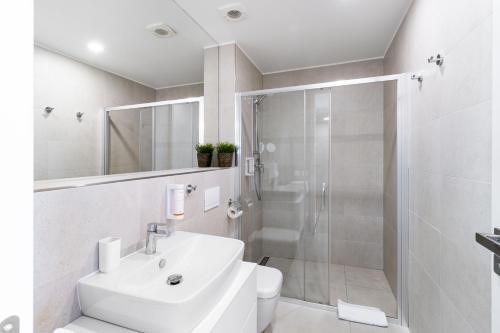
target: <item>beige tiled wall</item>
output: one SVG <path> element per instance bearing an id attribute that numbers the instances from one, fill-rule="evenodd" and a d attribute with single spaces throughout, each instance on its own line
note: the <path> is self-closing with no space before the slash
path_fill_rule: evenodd
<path id="1" fill-rule="evenodd" d="M 464 0 L 414 0 L 408 14 L 385 57 L 384 67 L 387 74 L 417 71 L 425 72 L 423 85 L 414 84 L 412 94 L 410 148 L 410 295 L 410 328 L 412 332 L 468 332 L 483 333 L 491 331 L 491 255 L 474 241 L 474 232 L 491 232 L 491 142 L 492 42 L 492 0 L 480 0 L 472 2 Z M 442 69 L 427 63 L 426 58 L 441 52 L 446 57 Z"/>
<path id="2" fill-rule="evenodd" d="M 230 44 L 228 45 L 224 45 L 219 48 L 219 77 L 220 81 L 219 88 L 219 116 L 218 120 L 219 132 L 219 141 L 223 141 L 234 142 L 235 134 L 235 109 L 234 96 L 236 89 L 235 52 L 236 48 L 235 44 Z"/>
<path id="3" fill-rule="evenodd" d="M 54 329 L 65 325 L 80 315 L 76 290 L 76 284 L 79 278 L 98 269 L 97 240 L 109 236 L 122 237 L 122 256 L 144 246 L 146 224 L 152 222 L 165 222 L 165 191 L 167 183 L 177 183 L 197 185 L 197 190 L 185 201 L 186 220 L 174 222 L 176 230 L 190 231 L 230 237 L 235 236 L 235 223 L 226 219 L 227 200 L 234 197 L 234 183 L 236 168 L 227 169 L 166 177 L 84 187 L 78 188 L 35 193 L 34 198 L 34 325 L 36 333 L 51 333 Z M 220 206 L 207 212 L 203 211 L 204 190 L 214 186 L 221 186 Z"/>
<path id="4" fill-rule="evenodd" d="M 101 170 L 101 124 L 103 108 L 107 106 L 123 105 L 155 101 L 155 90 L 137 83 L 59 55 L 39 47 L 34 47 L 34 137 L 35 179 L 48 179 L 99 175 Z M 49 115 L 43 111 L 47 105 L 56 108 Z M 79 121 L 76 116 L 76 112 L 84 112 L 83 119 Z"/>
<path id="5" fill-rule="evenodd" d="M 383 181 L 383 264 L 384 272 L 394 295 L 397 295 L 397 220 L 397 85 L 396 81 L 384 82 L 383 140 Z"/>
<path id="6" fill-rule="evenodd" d="M 204 83 L 195 83 L 193 84 L 156 89 L 156 101 L 160 101 L 181 99 L 193 97 L 200 97 L 204 95 Z"/>
<path id="7" fill-rule="evenodd" d="M 220 47 L 219 50 L 220 54 L 219 69 L 220 84 L 219 89 L 219 125 L 220 141 L 225 141 L 234 142 L 235 136 L 235 93 L 254 90 L 262 89 L 262 82 L 263 78 L 261 73 L 242 51 L 237 44 L 228 44 Z"/>
<path id="8" fill-rule="evenodd" d="M 371 83 L 367 84 L 332 88 L 332 101 L 331 174 L 331 255 L 332 263 L 353 266 L 375 269 L 383 269 L 383 132 L 383 83 Z"/>
<path id="9" fill-rule="evenodd" d="M 247 91 L 258 90 L 263 88 L 263 76 L 259 69 L 255 66 L 242 50 L 236 45 L 235 50 L 235 59 L 236 81 L 236 92 L 242 92 Z"/>
<path id="10" fill-rule="evenodd" d="M 219 47 L 212 47 L 204 50 L 204 92 L 205 122 L 204 141 L 214 143 L 218 141 L 219 137 Z"/>
<path id="11" fill-rule="evenodd" d="M 321 67 L 308 69 L 290 71 L 271 74 L 265 74 L 263 78 L 263 88 L 265 89 L 292 86 L 327 82 L 339 80 L 360 78 L 378 76 L 383 74 L 383 59 L 375 59 L 377 60 L 372 60 L 335 65 Z"/>

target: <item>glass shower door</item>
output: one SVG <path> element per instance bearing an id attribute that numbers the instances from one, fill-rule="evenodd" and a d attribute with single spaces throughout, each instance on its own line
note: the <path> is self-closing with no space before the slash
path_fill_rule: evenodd
<path id="1" fill-rule="evenodd" d="M 267 258 L 266 265 L 280 269 L 284 277 L 282 296 L 299 299 L 304 299 L 304 276 L 305 272 L 303 234 L 305 226 L 306 185 L 305 178 L 305 155 L 304 96 L 303 91 L 281 93 L 257 97 L 253 112 L 255 119 L 253 131 L 253 135 L 256 140 L 253 146 L 253 157 L 260 162 L 261 168 L 257 168 L 254 179 L 257 183 L 255 187 L 261 191 L 260 199 L 258 203 L 261 208 L 261 228 L 255 233 L 261 244 L 261 251 L 263 258 Z"/>
<path id="2" fill-rule="evenodd" d="M 331 104 L 330 100 L 331 92 L 330 88 L 305 91 L 305 147 L 307 192 L 306 199 L 306 227 L 303 234 L 305 275 L 304 280 L 305 300 L 312 302 L 330 305 L 329 275 L 329 182 L 330 116 Z"/>
<path id="3" fill-rule="evenodd" d="M 183 103 L 155 106 L 154 117 L 154 170 L 190 168 L 196 165 L 195 151 L 194 147 L 199 141 L 198 118 L 199 102 L 190 102 L 188 103 Z"/>
<path id="4" fill-rule="evenodd" d="M 151 140 L 152 117 L 153 107 L 139 108 L 111 111 L 107 113 L 107 129 L 108 135 L 106 145 L 106 167 L 105 174 L 113 174 L 146 171 L 152 171 L 151 160 L 152 153 Z"/>
<path id="5" fill-rule="evenodd" d="M 245 253 L 246 259 L 279 269 L 284 277 L 282 296 L 324 304 L 329 304 L 328 223 L 328 182 L 330 89 L 313 91 L 294 91 L 262 96 L 254 96 L 251 101 L 242 101 L 243 112 L 242 117 L 242 152 L 245 157 L 254 157 L 257 166 L 253 177 L 242 175 L 242 197 L 244 201 L 251 200 L 242 230 L 242 238 L 249 247 Z"/>

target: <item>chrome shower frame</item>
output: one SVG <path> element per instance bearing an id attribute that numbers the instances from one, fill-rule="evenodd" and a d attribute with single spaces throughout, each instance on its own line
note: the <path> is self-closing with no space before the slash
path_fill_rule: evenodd
<path id="1" fill-rule="evenodd" d="M 256 99 L 265 96 L 280 93 L 311 90 L 379 82 L 397 81 L 397 87 L 397 202 L 397 224 L 398 228 L 397 243 L 397 259 L 398 263 L 397 294 L 398 318 L 388 318 L 388 322 L 408 327 L 409 306 L 408 297 L 409 237 L 409 135 L 411 96 L 410 91 L 411 73 L 400 74 L 336 81 L 324 83 L 294 86 L 237 93 L 235 97 L 235 142 L 240 148 L 242 143 L 242 98 L 246 97 Z M 242 169 L 235 174 L 235 193 L 241 201 L 241 187 Z M 285 301 L 316 307 L 328 307 L 334 309 L 334 305 L 326 306 L 304 301 L 286 298 Z M 238 154 L 237 159 L 237 165 L 241 168 L 244 157 Z M 242 239 L 241 217 L 237 232 L 239 239 Z"/>

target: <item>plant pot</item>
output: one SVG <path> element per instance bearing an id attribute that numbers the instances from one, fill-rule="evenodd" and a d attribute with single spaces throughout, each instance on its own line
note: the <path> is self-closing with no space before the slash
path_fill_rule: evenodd
<path id="1" fill-rule="evenodd" d="M 218 166 L 221 167 L 231 167 L 232 165 L 233 157 L 234 153 L 218 153 L 217 158 L 218 156 Z"/>
<path id="2" fill-rule="evenodd" d="M 198 166 L 201 167 L 210 167 L 211 165 L 212 157 L 212 153 L 197 153 Z"/>

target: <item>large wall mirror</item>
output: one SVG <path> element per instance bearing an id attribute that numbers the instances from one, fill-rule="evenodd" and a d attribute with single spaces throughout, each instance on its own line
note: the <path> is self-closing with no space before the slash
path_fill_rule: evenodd
<path id="1" fill-rule="evenodd" d="M 204 81 L 204 55 L 206 50 L 217 43 L 172 0 L 103 0 L 36 0 L 35 5 L 35 36 L 34 59 L 35 83 L 34 123 L 35 131 L 34 141 L 35 157 L 34 174 L 35 180 L 46 180 L 159 170 L 187 168 L 195 166 L 194 145 L 204 139 Z M 213 77 L 208 82 L 217 82 Z"/>

